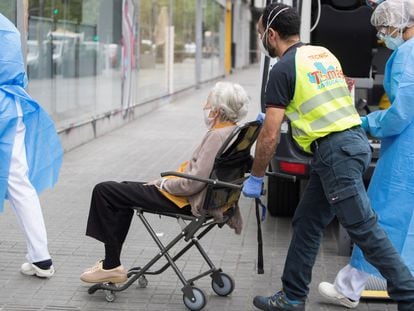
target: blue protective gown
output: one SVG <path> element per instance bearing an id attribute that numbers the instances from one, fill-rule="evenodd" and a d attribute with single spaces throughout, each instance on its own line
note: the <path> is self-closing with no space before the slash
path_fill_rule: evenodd
<path id="1" fill-rule="evenodd" d="M 21 49 L 20 35 L 14 25 L 0 13 L 0 130 L 0 213 L 3 209 L 3 205 L 7 192 L 10 162 L 16 129 L 17 119 L 16 98 L 19 98 L 23 114 L 23 121 L 26 128 L 25 143 L 27 159 L 29 170 L 29 178 L 38 193 L 54 184 L 57 180 L 62 161 L 63 153 L 59 138 L 52 120 L 36 101 L 30 97 L 24 89 L 27 84 L 27 79 Z"/>
<path id="2" fill-rule="evenodd" d="M 414 219 L 413 215 L 414 209 L 414 37 L 399 47 L 390 57 L 387 63 L 384 80 L 384 88 L 392 104 L 389 109 L 370 113 L 363 121 L 363 126 L 372 136 L 381 138 L 381 154 L 369 186 L 368 193 L 373 208 L 378 215 L 380 224 L 384 229 L 407 265 L 414 275 Z M 365 260 L 361 251 L 357 246 L 352 253 L 351 265 L 360 270 L 379 276 L 379 272 Z"/>

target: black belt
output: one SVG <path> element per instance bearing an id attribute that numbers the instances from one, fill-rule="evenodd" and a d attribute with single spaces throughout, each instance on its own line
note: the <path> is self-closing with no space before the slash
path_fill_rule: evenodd
<path id="1" fill-rule="evenodd" d="M 317 149 L 320 143 L 331 136 L 338 133 L 344 132 L 349 130 L 353 130 L 361 128 L 360 124 L 352 127 L 339 132 L 332 132 L 325 136 L 318 138 L 311 143 L 311 150 L 313 154 L 316 149 Z"/>

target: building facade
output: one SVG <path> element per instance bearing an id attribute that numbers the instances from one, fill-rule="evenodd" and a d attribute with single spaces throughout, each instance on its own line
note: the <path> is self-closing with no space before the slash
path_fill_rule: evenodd
<path id="1" fill-rule="evenodd" d="M 231 67 L 239 68 L 248 65 L 249 39 L 244 37 L 251 21 L 247 1 L 242 0 L 74 0 L 1 0 L 0 12 L 14 22 L 22 35 L 22 44 L 26 59 L 29 82 L 28 92 L 40 103 L 55 121 L 65 149 L 69 149 L 103 133 L 111 130 L 136 117 L 157 107 L 177 92 L 196 87 L 202 83 L 223 76 L 231 71 Z M 237 31 L 231 19 L 237 17 Z M 236 47 L 238 52 L 230 50 Z"/>

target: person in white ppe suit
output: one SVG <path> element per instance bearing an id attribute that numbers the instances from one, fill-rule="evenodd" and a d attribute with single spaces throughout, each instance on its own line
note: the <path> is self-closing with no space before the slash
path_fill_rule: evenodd
<path id="1" fill-rule="evenodd" d="M 414 142 L 414 0 L 388 0 L 378 5 L 372 15 L 371 22 L 378 30 L 378 37 L 383 40 L 386 46 L 394 51 L 387 62 L 384 79 L 384 88 L 392 104 L 387 110 L 375 111 L 362 118 L 362 126 L 370 136 L 381 138 L 381 154 L 369 186 L 368 193 L 372 205 L 378 216 L 380 225 L 384 228 L 390 239 L 413 274 L 414 274 Z M 380 276 L 378 271 L 366 261 L 360 249 L 355 246 L 350 263 L 338 272 L 334 284 L 323 282 L 319 284 L 319 293 L 332 302 L 351 308 L 356 307 L 370 275 Z"/>
<path id="2" fill-rule="evenodd" d="M 25 235 L 27 247 L 27 261 L 21 267 L 21 273 L 28 275 L 35 275 L 39 277 L 51 277 L 54 273 L 51 257 L 48 250 L 46 231 L 38 195 L 44 189 L 51 186 L 56 182 L 62 161 L 63 151 L 53 123 L 51 119 L 35 100 L 30 97 L 25 90 L 27 81 L 21 48 L 20 34 L 15 27 L 7 18 L 0 14 L 0 164 L 0 213 L 3 209 L 4 199 L 8 199 L 12 208 Z"/>

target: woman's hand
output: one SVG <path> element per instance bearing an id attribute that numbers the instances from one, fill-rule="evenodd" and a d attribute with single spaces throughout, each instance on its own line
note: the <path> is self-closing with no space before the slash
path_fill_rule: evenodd
<path id="1" fill-rule="evenodd" d="M 153 185 L 157 187 L 158 188 L 159 188 L 161 183 L 162 179 L 158 179 L 151 181 L 143 185 L 148 186 Z"/>

